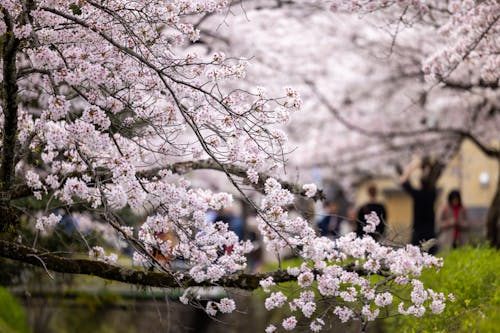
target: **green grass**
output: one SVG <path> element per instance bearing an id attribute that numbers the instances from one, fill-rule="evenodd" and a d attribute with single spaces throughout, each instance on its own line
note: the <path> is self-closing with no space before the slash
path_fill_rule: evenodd
<path id="1" fill-rule="evenodd" d="M 18 301 L 11 295 L 7 289 L 0 287 L 0 333 L 26 333 L 30 332 L 29 326 L 28 326 L 24 310 Z"/>
<path id="2" fill-rule="evenodd" d="M 478 248 L 466 247 L 455 250 L 446 255 L 443 268 L 437 273 L 432 271 L 425 271 L 420 278 L 426 287 L 446 294 L 453 293 L 456 298 L 455 302 L 448 302 L 446 308 L 443 313 L 438 315 L 427 313 L 421 318 L 410 316 L 398 316 L 385 320 L 385 332 L 486 332 L 500 332 L 500 251 L 483 246 Z"/>

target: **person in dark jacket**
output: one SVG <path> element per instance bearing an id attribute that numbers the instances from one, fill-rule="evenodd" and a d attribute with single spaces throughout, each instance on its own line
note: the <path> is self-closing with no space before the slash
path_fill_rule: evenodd
<path id="1" fill-rule="evenodd" d="M 366 220 L 365 215 L 375 212 L 380 220 L 380 223 L 377 225 L 375 233 L 371 234 L 374 239 L 378 241 L 383 237 L 385 230 L 385 224 L 387 220 L 387 214 L 385 206 L 381 203 L 377 201 L 377 195 L 378 191 L 376 185 L 370 185 L 368 188 L 369 201 L 365 204 L 359 208 L 357 216 L 356 225 L 356 233 L 358 237 L 362 237 L 365 233 L 363 229 L 366 225 Z"/>
<path id="2" fill-rule="evenodd" d="M 230 231 L 232 231 L 237 235 L 239 240 L 243 240 L 245 235 L 245 225 L 242 219 L 238 217 L 234 211 L 230 208 L 225 208 L 218 212 L 214 220 L 215 222 L 220 221 L 226 223 L 228 226 Z"/>
<path id="3" fill-rule="evenodd" d="M 321 236 L 330 238 L 331 240 L 341 236 L 341 226 L 343 223 L 347 223 L 346 219 L 341 216 L 345 216 L 346 212 L 347 201 L 345 197 L 344 192 L 340 185 L 333 183 L 326 186 L 324 206 L 324 212 L 325 214 L 317 224 Z"/>
<path id="4" fill-rule="evenodd" d="M 435 224 L 435 204 L 437 197 L 436 183 L 440 165 L 431 163 L 428 158 L 424 158 L 421 163 L 413 162 L 405 169 L 400 178 L 400 182 L 404 190 L 412 197 L 413 205 L 413 226 L 411 243 L 414 245 L 419 245 L 432 239 L 436 239 Z M 420 181 L 421 185 L 419 189 L 413 187 L 409 179 L 413 171 L 419 168 L 420 166 L 422 170 Z M 434 255 L 437 251 L 437 246 L 434 245 L 427 251 Z"/>
<path id="5" fill-rule="evenodd" d="M 326 215 L 318 222 L 318 227 L 321 236 L 331 238 L 329 239 L 334 239 L 340 236 L 340 226 L 343 220 L 339 215 L 339 204 L 336 202 L 327 202 L 324 206 L 325 211 Z"/>
<path id="6" fill-rule="evenodd" d="M 244 223 L 233 211 L 231 207 L 227 207 L 219 211 L 215 218 L 214 222 L 222 222 L 228 225 L 228 229 L 233 232 L 237 235 L 239 240 L 243 240 L 245 235 L 245 227 Z M 233 250 L 233 246 L 225 246 L 224 244 L 223 248 L 226 253 L 231 254 Z"/>

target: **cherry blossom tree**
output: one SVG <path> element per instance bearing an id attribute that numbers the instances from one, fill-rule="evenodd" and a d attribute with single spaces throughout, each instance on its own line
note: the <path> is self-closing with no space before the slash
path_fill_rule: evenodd
<path id="1" fill-rule="evenodd" d="M 369 16 L 374 16 L 386 23 L 385 27 L 391 34 L 390 52 L 395 54 L 391 58 L 392 73 L 400 71 L 402 80 L 389 81 L 390 96 L 403 93 L 412 96 L 413 101 L 400 113 L 402 117 L 392 117 L 396 122 L 388 122 L 389 128 L 384 130 L 372 129 L 366 125 L 357 126 L 346 117 L 341 120 L 370 136 L 419 139 L 423 136 L 435 137 L 440 143 L 445 143 L 448 148 L 464 139 L 470 139 L 485 155 L 498 160 L 500 174 L 500 150 L 498 146 L 500 120 L 498 83 L 500 78 L 499 64 L 500 66 L 499 46 L 496 38 L 500 31 L 500 4 L 496 1 L 335 1 L 332 6 L 333 11 L 342 10 L 353 11 Z M 496 190 L 488 211 L 487 224 L 487 238 L 493 246 L 500 247 L 500 183 L 497 183 Z M 407 89 L 394 89 L 394 84 L 400 85 L 413 76 L 424 82 L 413 94 Z M 416 114 L 420 117 L 420 122 L 413 126 L 403 119 L 413 119 L 405 111 Z M 394 131 L 393 124 L 405 124 Z M 396 58 L 404 58 L 403 62 Z M 344 116 L 337 113 L 339 118 Z"/>
<path id="2" fill-rule="evenodd" d="M 287 126 L 287 132 L 297 147 L 297 154 L 290 157 L 291 164 L 303 169 L 324 166 L 338 178 L 350 178 L 373 174 L 394 174 L 394 166 L 416 154 L 435 156 L 440 170 L 454 156 L 464 139 L 471 140 L 485 155 L 498 160 L 499 155 L 498 142 L 499 119 L 498 102 L 498 47 L 495 37 L 498 33 L 499 4 L 495 1 L 335 1 L 328 3 L 315 1 L 299 2 L 249 1 L 244 3 L 244 15 L 227 16 L 224 21 L 229 28 L 219 27 L 210 42 L 218 42 L 229 55 L 240 51 L 250 55 L 253 64 L 245 80 L 252 82 L 264 77 L 267 83 L 266 87 L 279 86 L 276 81 L 287 80 L 297 87 L 304 99 L 303 112 L 293 118 Z M 488 213 L 488 238 L 493 245 L 498 244 L 498 227 L 500 188 L 498 185 Z M 203 24 L 214 27 L 216 20 L 204 19 Z M 304 128 L 307 128 L 308 137 L 304 138 Z"/>
<path id="3" fill-rule="evenodd" d="M 335 240 L 319 237 L 305 219 L 287 215 L 295 194 L 319 200 L 322 194 L 313 183 L 302 186 L 276 180 L 289 153 L 282 125 L 303 105 L 297 91 L 289 87 L 272 97 L 262 89 L 241 83 L 246 71 L 246 61 L 217 52 L 201 57 L 192 52 L 191 43 L 199 40 L 198 21 L 213 12 L 227 13 L 229 2 L 222 0 L 94 1 L 26 0 L 4 0 L 0 6 L 0 37 L 2 74 L 1 105 L 1 127 L 0 208 L 2 214 L 0 256 L 59 272 L 94 275 L 106 279 L 147 286 L 185 289 L 181 302 L 202 307 L 191 288 L 217 286 L 252 290 L 261 286 L 270 294 L 265 303 L 267 309 L 287 307 L 290 316 L 282 322 L 271 324 L 266 331 L 273 332 L 278 324 L 288 331 L 307 324 L 312 331 L 320 331 L 334 316 L 343 321 L 358 320 L 365 326 L 394 305 L 400 314 L 420 316 L 428 309 L 434 313 L 443 312 L 447 296 L 424 287 L 418 278 L 423 269 L 440 267 L 443 262 L 414 246 L 392 247 L 377 243 L 369 236 L 358 238 L 352 233 Z M 221 222 L 208 222 L 205 217 L 208 210 L 218 210 L 232 205 L 232 195 L 193 186 L 182 174 L 195 169 L 213 169 L 224 173 L 228 182 L 257 210 L 259 226 L 268 250 L 278 253 L 285 246 L 304 261 L 300 267 L 257 274 L 245 274 L 246 254 L 252 249 L 249 242 L 242 241 Z M 88 244 L 89 260 L 51 253 L 25 238 L 19 231 L 21 215 L 31 216 L 32 228 L 39 234 L 50 231 L 62 219 L 54 210 L 61 207 L 69 211 L 86 209 L 103 223 L 112 226 L 120 236 L 134 247 L 134 263 L 146 269 L 118 266 L 116 254 L 107 253 L 100 244 Z M 116 212 L 124 207 L 143 212 L 146 218 L 137 231 L 125 225 Z M 231 298 L 203 305 L 208 315 L 233 312 L 237 306 Z M 299 297 L 289 299 L 280 290 L 279 282 L 296 281 L 302 290 Z M 20 198 L 32 198 L 45 203 L 44 211 L 30 211 L 18 204 Z M 412 290 L 411 300 L 396 301 L 396 291 L 391 289 L 393 284 Z M 250 185 L 263 193 L 259 204 L 250 198 L 244 188 Z M 170 258 L 182 259 L 188 267 L 187 271 L 172 268 Z M 376 216 L 367 216 L 369 232 L 379 221 Z M 163 234 L 174 235 L 167 240 Z"/>

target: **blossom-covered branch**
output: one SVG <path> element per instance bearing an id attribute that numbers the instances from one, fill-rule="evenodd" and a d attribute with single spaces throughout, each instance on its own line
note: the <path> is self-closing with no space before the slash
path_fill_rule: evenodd
<path id="1" fill-rule="evenodd" d="M 235 165 L 224 165 L 224 169 L 217 163 L 209 159 L 201 160 L 179 162 L 146 170 L 141 170 L 136 172 L 136 176 L 139 178 L 151 179 L 157 177 L 160 172 L 167 170 L 175 174 L 180 175 L 196 170 L 212 170 L 224 172 L 226 171 L 235 176 L 245 180 L 248 176 L 246 169 Z M 295 194 L 309 198 L 313 200 L 324 200 L 324 195 L 321 189 L 317 189 L 313 195 L 308 195 L 303 185 L 282 180 L 278 180 L 283 187 Z M 32 191 L 28 185 L 17 184 L 12 191 L 11 199 L 17 199 L 32 195 Z M 94 174 L 87 173 L 87 176 L 97 177 L 100 181 L 106 183 L 112 176 L 111 170 L 100 169 L 94 172 Z M 270 176 L 260 172 L 258 175 L 259 182 L 255 183 L 246 180 L 251 186 L 260 191 L 264 191 L 264 183 Z M 73 172 L 64 176 L 69 178 L 74 177 L 83 177 L 82 173 Z"/>
<path id="2" fill-rule="evenodd" d="M 276 283 L 288 282 L 297 280 L 297 276 L 292 275 L 285 271 L 276 271 L 272 272 L 251 274 L 245 273 L 238 274 L 213 283 L 208 281 L 198 282 L 188 276 L 180 277 L 183 274 L 177 274 L 177 277 L 163 272 L 150 271 L 134 268 L 121 267 L 104 261 L 100 261 L 85 259 L 77 259 L 64 257 L 38 250 L 16 243 L 0 240 L 0 252 L 2 257 L 36 266 L 56 272 L 72 274 L 79 274 L 95 276 L 103 279 L 137 285 L 166 288 L 212 287 L 216 286 L 230 288 L 236 288 L 246 290 L 253 290 L 261 287 L 260 280 L 271 279 Z M 355 268 L 352 264 L 345 268 L 350 271 L 355 271 L 361 274 L 367 274 L 366 270 L 362 268 Z"/>

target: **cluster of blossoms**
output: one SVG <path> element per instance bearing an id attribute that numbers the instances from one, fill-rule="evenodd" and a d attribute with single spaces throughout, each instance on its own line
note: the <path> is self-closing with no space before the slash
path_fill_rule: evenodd
<path id="1" fill-rule="evenodd" d="M 43 232 L 49 230 L 59 223 L 62 217 L 56 215 L 52 213 L 48 216 L 43 216 L 37 219 L 35 226 L 36 229 Z"/>
<path id="2" fill-rule="evenodd" d="M 229 298 L 223 298 L 218 302 L 208 301 L 205 307 L 205 311 L 208 315 L 212 316 L 216 316 L 218 312 L 225 314 L 230 314 L 236 310 L 236 304 L 234 300 Z M 189 304 L 191 300 L 198 300 L 199 296 L 196 296 L 192 289 L 193 288 L 187 288 L 179 299 L 180 302 L 184 304 Z"/>
<path id="3" fill-rule="evenodd" d="M 498 71 L 500 64 L 500 60 L 497 55 L 500 50 L 500 46 L 495 42 L 495 38 L 500 32 L 500 5 L 498 1 L 493 0 L 477 2 L 472 0 L 460 1 L 456 0 L 449 3 L 448 9 L 451 14 L 449 21 L 440 28 L 440 33 L 450 42 L 449 46 L 434 54 L 424 62 L 423 67 L 424 72 L 433 76 L 444 77 L 456 68 L 466 59 L 469 64 L 474 64 L 480 67 L 481 78 L 487 82 L 497 82 L 500 78 Z"/>
<path id="4" fill-rule="evenodd" d="M 103 209 L 109 222 L 127 237 L 133 237 L 132 230 L 119 227 L 107 212 L 126 207 L 147 212 L 147 218 L 138 230 L 138 239 L 146 250 L 133 256 L 137 264 L 168 270 L 172 260 L 183 260 L 191 267 L 187 273 L 194 281 L 215 283 L 243 271 L 246 266 L 245 256 L 252 248 L 250 242 L 241 242 L 225 223 L 207 223 L 205 216 L 208 210 L 216 211 L 231 205 L 232 196 L 194 188 L 188 181 L 160 168 L 179 159 L 205 156 L 244 167 L 251 183 L 258 183 L 260 171 L 281 161 L 286 135 L 278 127 L 286 123 L 291 113 L 301 108 L 302 102 L 297 90 L 287 87 L 281 97 L 271 98 L 259 87 L 255 93 L 239 89 L 225 89 L 222 82 L 244 78 L 247 62 L 239 60 L 225 59 L 224 55 L 198 56 L 193 53 L 181 54 L 180 50 L 187 42 L 199 39 L 199 31 L 189 22 L 195 15 L 222 10 L 230 4 L 227 0 L 80 1 L 71 4 L 58 0 L 34 0 L 27 9 L 21 1 L 4 0 L 0 17 L 0 35 L 14 35 L 21 40 L 17 56 L 19 99 L 28 102 L 18 108 L 19 141 L 24 147 L 19 156 L 34 155 L 36 164 L 26 159 L 16 165 L 16 171 L 38 198 L 50 193 L 67 205 L 87 204 L 94 209 Z M 289 217 L 287 210 L 295 198 L 274 179 L 270 178 L 265 182 L 259 227 L 268 248 L 274 252 L 288 246 L 304 260 L 302 267 L 289 270 L 303 289 L 299 296 L 289 300 L 283 293 L 273 291 L 264 304 L 269 309 L 288 307 L 293 314 L 280 323 L 285 330 L 294 330 L 299 315 L 311 319 L 310 330 L 320 331 L 326 319 L 319 315 L 319 296 L 335 303 L 331 313 L 342 319 L 375 320 L 381 309 L 393 304 L 390 295 L 375 288 L 364 274 L 385 272 L 400 284 L 413 286 L 411 303 L 400 305 L 400 312 L 420 315 L 426 307 L 437 313 L 444 308 L 444 295 L 425 288 L 415 279 L 423 268 L 441 266 L 439 260 L 411 246 L 399 249 L 384 247 L 369 237 L 357 238 L 351 233 L 335 241 L 317 236 L 315 230 L 301 217 Z M 233 300 L 225 298 L 217 302 L 208 302 L 205 311 L 211 315 L 233 312 L 236 307 Z M 115 254 L 107 255 L 102 247 L 96 246 L 89 251 L 90 257 L 113 265 L 118 260 Z M 56 224 L 61 219 L 52 214 L 37 220 L 36 228 L 42 230 Z M 267 292 L 277 288 L 269 277 L 260 282 Z M 309 183 L 303 189 L 307 197 L 313 197 L 318 189 Z M 347 269 L 339 265 L 346 260 L 353 260 L 355 268 Z M 370 231 L 377 222 L 370 217 Z M 180 301 L 190 303 L 186 293 Z M 277 328 L 270 325 L 267 331 L 272 332 Z M 13 27 L 6 25 L 7 20 L 14 22 Z"/>
<path id="5" fill-rule="evenodd" d="M 444 2 L 437 0 L 408 0 L 404 1 L 384 0 L 368 0 L 352 1 L 338 0 L 333 2 L 331 7 L 332 11 L 345 10 L 352 12 L 366 12 L 389 11 L 395 20 L 411 25 L 419 18 L 430 16 L 440 24 L 439 32 L 445 39 L 446 46 L 432 54 L 423 62 L 423 71 L 432 77 L 440 79 L 446 77 L 466 60 L 468 64 L 473 64 L 479 67 L 482 79 L 488 82 L 496 83 L 500 79 L 498 69 L 500 62 L 498 55 L 499 47 L 495 37 L 500 33 L 500 3 L 495 0 L 478 1 L 470 0 L 456 0 Z M 401 9 L 405 9 L 406 16 L 401 16 Z"/>
<path id="6" fill-rule="evenodd" d="M 215 281 L 242 270 L 246 267 L 245 255 L 252 250 L 251 242 L 240 242 L 236 234 L 228 229 L 228 225 L 221 222 L 214 223 L 206 221 L 205 216 L 207 210 L 217 211 L 232 205 L 232 197 L 225 193 L 214 193 L 210 191 L 189 189 L 188 184 L 185 180 L 181 179 L 177 187 L 168 172 L 163 177 L 144 185 L 148 191 L 147 202 L 155 207 L 157 214 L 149 216 L 139 229 L 138 238 L 142 241 L 149 253 L 156 253 L 162 262 L 167 263 L 172 260 L 181 259 L 188 263 L 191 268 L 189 273 L 195 281 Z M 149 257 L 142 255 L 136 254 L 135 259 L 137 264 L 149 265 Z"/>
<path id="7" fill-rule="evenodd" d="M 429 301 L 430 303 L 429 307 L 433 313 L 438 314 L 442 313 L 445 307 L 446 298 L 443 293 L 439 293 L 435 292 L 431 289 L 425 289 L 423 285 L 420 281 L 416 280 L 412 280 L 412 284 L 411 299 L 413 303 L 406 310 L 403 303 L 399 303 L 398 307 L 399 313 L 406 315 L 411 314 L 420 317 L 427 311 L 424 305 L 423 306 L 424 302 Z M 453 295 L 449 296 L 449 300 L 453 300 Z"/>
<path id="8" fill-rule="evenodd" d="M 380 224 L 380 220 L 376 213 L 375 212 L 371 212 L 370 214 L 365 215 L 366 222 L 366 226 L 363 227 L 363 231 L 367 233 L 375 233 L 376 229 L 376 227 Z"/>
<path id="9" fill-rule="evenodd" d="M 20 106 L 19 117 L 21 142 L 29 145 L 29 150 L 41 157 L 46 181 L 32 177 L 41 170 L 32 170 L 25 174 L 28 185 L 40 195 L 52 189 L 66 203 L 71 204 L 78 198 L 97 207 L 102 205 L 100 197 L 104 193 L 108 202 L 117 208 L 129 205 L 135 209 L 142 209 L 147 198 L 136 175 L 138 166 L 168 163 L 172 156 L 199 157 L 205 152 L 220 159 L 247 167 L 251 182 L 258 182 L 257 173 L 271 156 L 281 154 L 285 135 L 272 127 L 287 122 L 289 112 L 298 109 L 301 103 L 298 93 L 287 87 L 282 96 L 274 99 L 268 97 L 261 88 L 256 94 L 238 89 L 225 94 L 220 82 L 244 77 L 246 62 L 226 58 L 221 52 L 201 57 L 191 52 L 182 57 L 177 48 L 188 40 L 195 40 L 199 34 L 186 17 L 223 10 L 230 4 L 224 0 L 129 2 L 123 1 L 79 2 L 72 4 L 51 0 L 35 1 L 28 10 L 19 1 L 7 0 L 1 4 L 10 17 L 27 14 L 22 11 L 30 10 L 31 23 L 15 20 L 14 33 L 23 41 L 18 61 L 22 69 L 18 82 L 21 100 L 38 100 L 39 108 Z M 107 168 L 112 174 L 100 190 L 96 189 L 96 172 Z M 0 36 L 9 29 L 0 19 Z M 27 169 L 22 165 L 18 170 L 20 174 Z M 88 174 L 88 180 L 77 174 Z"/>
<path id="10" fill-rule="evenodd" d="M 305 190 L 305 195 L 310 198 L 315 196 L 317 192 L 317 188 L 315 184 L 304 184 L 303 187 L 304 192 Z"/>
<path id="11" fill-rule="evenodd" d="M 329 8 L 333 11 L 343 10 L 352 11 L 359 11 L 370 12 L 397 5 L 404 8 L 410 6 L 420 11 L 425 12 L 429 11 L 428 1 L 424 0 L 356 0 L 352 1 L 340 0 L 333 0 Z"/>
<path id="12" fill-rule="evenodd" d="M 273 293 L 266 299 L 265 304 L 266 309 L 269 310 L 276 308 L 282 307 L 285 303 L 287 299 L 287 297 L 283 295 L 283 294 L 280 290 L 279 292 Z"/>
<path id="13" fill-rule="evenodd" d="M 115 253 L 111 253 L 110 255 L 106 255 L 106 254 L 103 248 L 99 246 L 95 246 L 90 250 L 89 251 L 89 257 L 109 264 L 116 264 L 118 257 Z"/>
<path id="14" fill-rule="evenodd" d="M 236 308 L 236 306 L 234 300 L 227 298 L 223 298 L 218 302 L 208 301 L 206 307 L 206 313 L 210 315 L 210 316 L 214 316 L 219 312 L 226 314 L 232 313 Z"/>
<path id="15" fill-rule="evenodd" d="M 53 195 L 67 205 L 85 203 L 96 209 L 102 208 L 119 209 L 128 206 L 134 209 L 153 211 L 139 231 L 139 239 L 150 253 L 157 252 L 164 258 L 182 258 L 192 265 L 191 274 L 196 281 L 215 280 L 243 269 L 245 265 L 244 254 L 250 250 L 250 243 L 239 243 L 236 236 L 222 224 L 205 223 L 206 210 L 218 210 L 231 204 L 228 195 L 194 189 L 185 179 L 175 180 L 167 172 L 143 177 L 142 172 L 182 158 L 200 157 L 205 153 L 218 159 L 245 167 L 252 182 L 258 182 L 258 173 L 271 157 L 281 154 L 286 135 L 272 127 L 286 122 L 291 112 L 301 107 L 299 93 L 288 87 L 280 98 L 269 98 L 261 88 L 256 93 L 240 90 L 226 91 L 221 82 L 244 77 L 247 62 L 225 58 L 222 52 L 200 57 L 191 52 L 181 55 L 185 42 L 197 40 L 199 33 L 189 21 L 190 16 L 224 10 L 230 3 L 224 0 L 129 2 L 125 1 L 78 2 L 71 4 L 61 1 L 39 0 L 27 8 L 18 1 L 7 0 L 2 3 L 2 15 L 30 17 L 31 21 L 15 20 L 14 33 L 22 41 L 18 58 L 20 73 L 18 81 L 20 100 L 37 100 L 37 106 L 19 106 L 19 141 L 39 160 L 35 166 L 23 161 L 15 169 L 40 200 L 44 194 Z M 55 223 L 53 216 L 39 219 L 36 227 L 40 229 Z M 11 29 L 0 19 L 0 36 Z M 135 255 L 139 262 L 147 262 L 147 253 Z M 220 255 L 221 249 L 232 249 Z"/>
<path id="16" fill-rule="evenodd" d="M 290 247 L 295 250 L 300 246 L 311 244 L 315 236 L 315 231 L 311 227 L 306 220 L 300 217 L 289 218 L 286 207 L 292 204 L 294 200 L 294 196 L 287 190 L 282 188 L 281 184 L 273 178 L 268 178 L 265 183 L 264 190 L 266 194 L 262 201 L 261 206 L 263 213 L 258 219 L 259 225 L 259 229 L 262 234 L 268 250 L 277 253 L 283 248 Z"/>
<path id="17" fill-rule="evenodd" d="M 442 260 L 422 251 L 416 246 L 408 245 L 403 248 L 395 248 L 382 245 L 367 235 L 359 239 L 353 232 L 334 240 L 317 236 L 307 223 L 288 218 L 286 207 L 290 205 L 292 199 L 289 192 L 281 187 L 275 180 L 269 179 L 265 185 L 266 194 L 262 204 L 266 219 L 262 219 L 260 228 L 265 236 L 266 243 L 275 250 L 282 246 L 290 246 L 305 261 L 300 267 L 288 268 L 288 274 L 295 277 L 301 290 L 299 297 L 290 299 L 280 291 L 272 278 L 263 279 L 260 283 L 264 291 L 270 294 L 265 301 L 265 308 L 269 310 L 288 307 L 292 315 L 284 320 L 280 325 L 286 330 L 295 329 L 297 316 L 302 316 L 310 320 L 310 329 L 315 332 L 321 330 L 326 320 L 324 309 L 331 308 L 329 312 L 344 322 L 351 320 L 374 321 L 380 314 L 382 309 L 389 309 L 394 302 L 393 294 L 381 286 L 394 280 L 399 287 L 412 286 L 411 301 L 399 303 L 399 313 L 420 316 L 428 309 L 433 313 L 441 313 L 445 305 L 445 296 L 430 289 L 426 289 L 418 279 L 424 268 L 439 268 L 442 264 Z M 373 232 L 380 221 L 374 212 L 366 216 L 367 222 L 366 232 Z M 370 278 L 370 274 L 382 274 L 386 283 L 375 283 Z M 269 325 L 268 331 L 273 332 L 277 326 Z M 342 266 L 346 262 L 353 262 L 354 265 Z"/>

